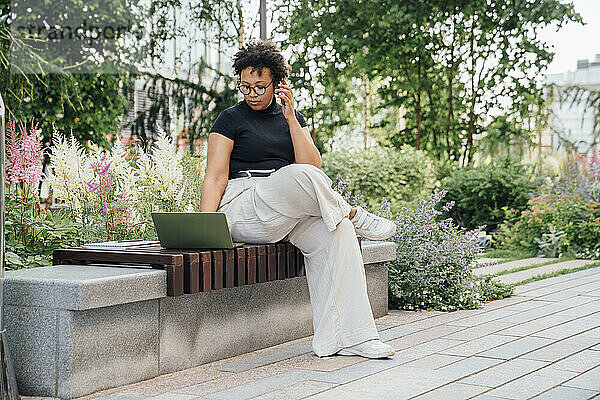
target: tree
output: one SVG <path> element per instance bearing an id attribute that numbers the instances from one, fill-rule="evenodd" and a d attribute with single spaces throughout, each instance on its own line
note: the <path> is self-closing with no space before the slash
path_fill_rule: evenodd
<path id="1" fill-rule="evenodd" d="M 386 83 L 377 90 L 380 101 L 375 112 L 395 107 L 406 109 L 406 127 L 398 131 L 393 129 L 394 118 L 383 119 L 382 125 L 390 127 L 388 135 L 380 141 L 396 146 L 407 143 L 429 150 L 438 157 L 469 163 L 473 156 L 475 137 L 484 132 L 492 114 L 512 116 L 517 120 L 525 118 L 522 105 L 542 92 L 536 75 L 552 60 L 552 53 L 535 35 L 536 29 L 551 23 L 562 24 L 570 20 L 581 21 L 572 4 L 563 4 L 557 0 L 515 0 L 509 5 L 503 0 L 461 0 L 403 1 L 298 0 L 280 5 L 282 33 L 289 32 L 288 45 L 296 54 L 297 63 L 336 69 L 334 76 L 379 78 Z M 315 104 L 327 104 L 333 97 L 326 89 L 330 84 L 328 76 L 315 70 Z M 293 72 L 302 76 L 302 67 L 295 64 Z M 320 110 L 316 109 L 312 111 L 316 116 Z"/>

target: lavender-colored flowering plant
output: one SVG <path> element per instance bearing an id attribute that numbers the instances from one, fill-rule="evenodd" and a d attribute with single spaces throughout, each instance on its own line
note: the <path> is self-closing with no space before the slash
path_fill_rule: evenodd
<path id="1" fill-rule="evenodd" d="M 440 212 L 436 207 L 442 200 L 447 192 L 443 190 L 421 201 L 416 209 L 403 208 L 393 216 L 388 202 L 384 197 L 381 207 L 375 213 L 394 221 L 397 226 L 396 234 L 391 238 L 397 245 L 396 259 L 388 263 L 389 273 L 389 293 L 391 307 L 410 310 L 421 309 L 432 309 L 448 311 L 481 307 L 485 301 L 510 295 L 512 289 L 488 278 L 480 279 L 472 273 L 471 268 L 482 251 L 477 242 L 477 237 L 481 228 L 473 231 L 466 231 L 453 223 L 450 218 L 441 219 L 442 214 L 454 207 L 452 202 L 445 204 Z M 344 182 L 341 178 L 334 187 L 351 205 L 361 205 L 360 196 L 352 196 L 344 191 Z"/>

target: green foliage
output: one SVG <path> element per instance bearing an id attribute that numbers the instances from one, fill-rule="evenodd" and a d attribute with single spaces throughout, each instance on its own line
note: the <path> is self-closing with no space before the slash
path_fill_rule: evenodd
<path id="1" fill-rule="evenodd" d="M 435 220 L 442 213 L 434 209 L 446 193 L 442 191 L 421 202 L 416 210 L 404 209 L 396 215 L 397 232 L 393 239 L 397 245 L 397 259 L 389 263 L 389 294 L 391 307 L 406 309 L 433 309 L 445 311 L 478 308 L 486 301 L 509 296 L 511 292 L 505 285 L 494 282 L 487 278 L 480 279 L 472 273 L 471 268 L 481 251 L 477 243 L 477 231 L 467 232 L 453 223 L 451 219 Z M 443 207 L 446 212 L 452 206 L 449 204 Z"/>
<path id="2" fill-rule="evenodd" d="M 553 258 L 558 257 L 558 251 L 562 244 L 562 240 L 565 236 L 565 232 L 561 231 L 557 231 L 554 226 L 550 226 L 549 233 L 543 233 L 541 238 L 534 238 L 535 242 L 538 244 L 539 250 L 538 256 L 545 257 L 549 257 Z"/>
<path id="3" fill-rule="evenodd" d="M 580 193 L 564 193 L 560 194 L 542 193 L 541 195 L 531 198 L 528 203 L 528 208 L 522 212 L 515 210 L 507 210 L 506 221 L 500 228 L 499 232 L 494 235 L 495 243 L 507 249 L 527 251 L 531 253 L 536 253 L 539 246 L 535 239 L 550 232 L 551 227 L 564 232 L 565 236 L 558 246 L 558 253 L 565 253 L 570 247 L 575 251 L 580 251 L 584 249 L 593 249 L 600 240 L 600 203 L 592 200 L 586 200 Z"/>
<path id="4" fill-rule="evenodd" d="M 435 186 L 434 163 L 423 151 L 418 151 L 408 145 L 404 145 L 400 150 L 382 147 L 373 147 L 366 150 L 356 151 L 345 150 L 327 153 L 323 155 L 323 170 L 334 182 L 341 178 L 347 182 L 349 191 L 362 194 L 368 207 L 374 209 L 379 207 L 383 196 L 390 202 L 392 210 L 399 211 L 402 206 L 416 204 L 416 199 L 431 193 Z"/>
<path id="5" fill-rule="evenodd" d="M 39 199 L 30 186 L 18 185 L 11 190 L 7 191 L 5 220 L 6 238 L 6 263 L 8 269 L 14 269 L 47 266 L 51 265 L 52 250 L 66 246 L 74 246 L 79 244 L 76 226 L 61 214 L 43 210 L 40 206 Z"/>
<path id="6" fill-rule="evenodd" d="M 285 38 L 281 44 L 292 51 L 292 80 L 308 90 L 310 101 L 307 115 L 314 118 L 313 130 L 329 138 L 346 129 L 345 120 L 360 126 L 366 119 L 356 120 L 366 106 L 366 97 L 373 96 L 370 114 L 379 117 L 371 127 L 387 128 L 379 139 L 383 144 L 399 146 L 405 143 L 427 150 L 439 159 L 461 160 L 466 164 L 473 158 L 475 138 L 486 132 L 486 117 L 498 111 L 509 117 L 516 129 L 509 129 L 507 133 L 523 136 L 522 130 L 539 104 L 541 85 L 536 78 L 552 59 L 553 55 L 535 32 L 549 24 L 561 25 L 569 21 L 582 21 L 571 5 L 555 0 L 513 2 L 509 7 L 504 0 L 481 1 L 471 0 L 397 1 L 393 0 L 361 1 L 297 0 L 293 2 L 280 1 L 278 10 L 281 14 L 278 30 Z M 390 129 L 397 126 L 401 108 L 405 111 L 406 127 L 401 130 Z M 356 81 L 363 82 L 363 91 L 352 90 Z M 367 79 L 378 84 L 367 87 Z"/>
<path id="7" fill-rule="evenodd" d="M 515 160 L 507 159 L 484 166 L 457 169 L 442 181 L 442 187 L 448 191 L 447 199 L 456 203 L 451 211 L 450 215 L 456 223 L 468 229 L 473 229 L 485 225 L 488 230 L 494 230 L 504 221 L 507 208 L 522 210 L 526 208 L 529 197 L 534 188 L 533 178 L 530 167 L 522 164 Z"/>
<path id="8" fill-rule="evenodd" d="M 44 145 L 49 146 L 51 142 L 51 133 L 55 129 L 71 132 L 82 143 L 90 141 L 102 146 L 109 145 L 105 134 L 119 132 L 118 118 L 124 114 L 126 102 L 120 91 L 120 87 L 126 80 L 125 76 L 110 74 L 49 74 L 37 81 L 32 81 L 31 87 L 25 87 L 20 79 L 5 81 L 0 81 L 0 91 L 8 91 L 9 95 L 5 97 L 7 108 L 14 118 L 20 120 L 39 120 Z"/>

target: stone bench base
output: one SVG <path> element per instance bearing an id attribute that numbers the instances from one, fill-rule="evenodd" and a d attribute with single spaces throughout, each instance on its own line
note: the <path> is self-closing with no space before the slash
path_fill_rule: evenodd
<path id="1" fill-rule="evenodd" d="M 101 390 L 146 380 L 154 377 L 313 335 L 312 318 L 306 277 L 301 277 L 174 297 L 166 297 L 166 272 L 161 270 L 93 265 L 82 266 L 63 265 L 51 267 L 7 272 L 4 284 L 5 309 L 4 314 L 8 338 L 15 364 L 20 395 L 58 397 L 64 399 L 82 396 Z M 395 244 L 375 242 L 363 245 L 369 299 L 376 318 L 387 314 L 387 261 L 395 257 Z"/>

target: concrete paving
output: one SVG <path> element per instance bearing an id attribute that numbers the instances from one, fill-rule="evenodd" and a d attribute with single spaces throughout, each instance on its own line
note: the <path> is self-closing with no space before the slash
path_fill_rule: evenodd
<path id="1" fill-rule="evenodd" d="M 477 264 L 481 266 L 473 269 L 473 274 L 480 276 L 490 274 L 496 274 L 499 272 L 510 270 L 517 268 L 533 266 L 558 260 L 555 258 L 541 258 L 535 257 L 533 258 L 529 258 L 523 259 L 502 263 L 495 262 L 494 259 L 479 259 Z"/>
<path id="2" fill-rule="evenodd" d="M 265 399 L 420 399 L 476 399 L 480 400 L 525 399 L 600 399 L 600 266 L 520 286 L 513 297 L 488 303 L 484 308 L 447 313 L 434 311 L 413 312 L 390 310 L 389 314 L 376 320 L 381 338 L 396 348 L 396 354 L 391 358 L 375 360 L 354 356 L 316 357 L 310 347 L 310 337 L 127 386 L 96 393 L 80 399 L 115 400 Z"/>
<path id="3" fill-rule="evenodd" d="M 571 260 L 549 264 L 512 273 L 499 276 L 495 279 L 507 284 L 511 284 L 519 282 L 537 275 L 545 274 L 555 272 L 564 269 L 573 269 L 599 262 L 596 260 L 580 260 Z"/>

